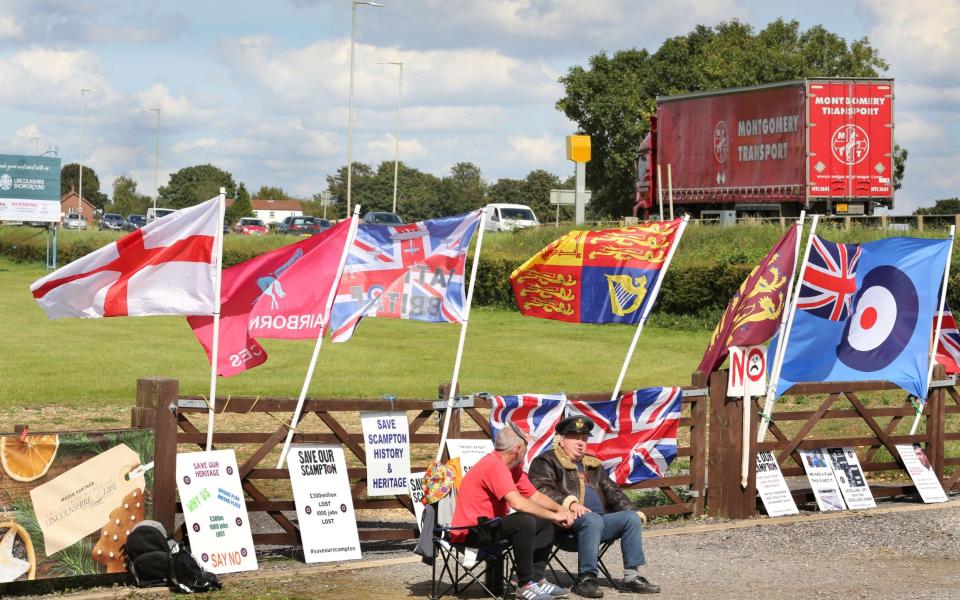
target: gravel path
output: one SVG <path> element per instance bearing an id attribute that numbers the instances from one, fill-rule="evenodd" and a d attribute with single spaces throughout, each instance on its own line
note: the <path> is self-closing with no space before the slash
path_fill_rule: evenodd
<path id="1" fill-rule="evenodd" d="M 880 509 L 855 513 L 835 513 L 735 522 L 696 521 L 682 527 L 653 527 L 644 535 L 648 564 L 641 573 L 664 588 L 658 599 L 795 599 L 796 598 L 943 599 L 960 597 L 960 576 L 957 559 L 960 554 L 960 498 L 943 505 L 928 505 L 884 503 Z M 225 578 L 225 591 L 210 598 L 349 598 L 353 600 L 428 597 L 430 568 L 414 561 L 406 547 L 365 551 L 363 564 L 307 566 L 287 560 L 264 561 L 262 572 Z M 68 596 L 81 600 L 122 597 L 130 593 L 104 590 Z M 604 559 L 616 577 L 621 573 L 619 547 L 615 545 Z M 610 588 L 604 588 L 606 598 L 628 597 Z M 568 565 L 575 565 L 576 555 L 564 555 Z"/>

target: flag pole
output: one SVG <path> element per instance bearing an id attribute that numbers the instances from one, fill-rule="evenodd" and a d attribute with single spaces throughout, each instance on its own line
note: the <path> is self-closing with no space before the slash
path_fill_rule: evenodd
<path id="1" fill-rule="evenodd" d="M 453 373 L 445 409 L 444 422 L 436 458 L 437 462 L 441 459 L 449 428 L 450 416 L 457 390 L 459 373 L 468 324 L 476 277 L 481 251 L 486 219 L 486 211 L 481 209 L 481 214 L 478 226 L 478 235 L 472 262 L 470 278 L 460 332 Z"/>
<path id="2" fill-rule="evenodd" d="M 955 231 L 955 225 L 951 225 L 949 236 L 950 244 L 945 267 L 941 292 L 937 319 L 929 363 L 926 388 L 927 392 L 927 398 L 929 398 L 929 390 L 932 378 L 933 370 L 936 362 L 935 358 L 942 326 L 943 312 L 945 304 L 949 273 L 951 262 Z M 926 400 L 918 406 L 912 426 L 910 431 L 910 435 L 914 435 L 918 427 L 919 423 Z"/>
<path id="3" fill-rule="evenodd" d="M 812 220 L 811 226 L 801 265 L 800 271 L 792 285 L 792 298 L 789 308 L 789 315 L 785 326 L 781 324 L 780 335 L 766 396 L 757 437 L 758 442 L 763 442 L 771 419 L 770 414 L 774 403 L 776 388 L 779 382 L 783 362 L 795 314 L 797 303 L 813 240 L 819 220 L 820 214 L 814 214 Z M 797 240 L 798 245 L 802 233 L 802 229 L 798 231 Z"/>
<path id="4" fill-rule="evenodd" d="M 287 430 L 287 433 L 276 468 L 281 470 L 288 452 L 295 430 L 300 419 L 304 402 L 311 382 L 322 345 L 331 317 L 331 308 L 335 299 L 344 268 L 346 260 L 353 245 L 358 223 L 358 217 L 360 210 L 360 205 L 355 203 L 346 242 L 341 255 L 337 273 L 331 284 L 324 313 L 324 319 L 318 333 L 312 355 L 293 416 Z"/>
<path id="5" fill-rule="evenodd" d="M 219 345 L 219 332 L 221 308 L 221 288 L 223 253 L 223 231 L 225 211 L 225 188 L 221 187 L 219 193 L 219 201 L 218 224 L 215 234 L 215 246 L 218 250 L 216 258 L 214 289 L 213 336 L 211 354 L 210 391 L 209 395 L 206 451 L 211 452 L 215 425 L 215 403 L 217 383 L 217 376 Z"/>
<path id="6" fill-rule="evenodd" d="M 680 243 L 681 239 L 689 220 L 689 215 L 685 215 L 680 223 L 673 242 L 662 267 L 660 275 L 655 283 L 650 300 L 644 308 L 641 317 L 630 345 L 613 392 L 611 398 L 612 401 L 617 399 L 630 362 L 641 333 L 656 300 L 662 283 L 674 255 Z"/>

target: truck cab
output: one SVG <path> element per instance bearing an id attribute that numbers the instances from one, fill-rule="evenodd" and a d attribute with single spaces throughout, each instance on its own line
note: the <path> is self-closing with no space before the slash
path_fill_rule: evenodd
<path id="1" fill-rule="evenodd" d="M 485 231 L 510 231 L 539 225 L 536 215 L 530 207 L 522 204 L 492 203 L 485 206 L 486 218 Z"/>

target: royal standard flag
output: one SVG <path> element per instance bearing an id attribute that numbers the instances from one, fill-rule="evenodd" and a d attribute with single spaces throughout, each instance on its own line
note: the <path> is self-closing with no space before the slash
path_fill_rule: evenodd
<path id="1" fill-rule="evenodd" d="M 656 221 L 634 226 L 593 231 L 572 231 L 548 245 L 512 273 L 510 280 L 517 306 L 523 315 L 573 322 L 594 323 L 639 323 L 673 246 L 677 242 L 682 219 L 671 221 Z"/>

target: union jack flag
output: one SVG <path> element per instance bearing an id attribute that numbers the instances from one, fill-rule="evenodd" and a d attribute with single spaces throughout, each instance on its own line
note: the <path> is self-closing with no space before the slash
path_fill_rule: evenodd
<path id="1" fill-rule="evenodd" d="M 852 300 L 856 292 L 856 270 L 861 254 L 861 246 L 854 244 L 840 244 L 824 240 L 813 235 L 809 257 L 806 267 L 797 304 L 797 308 L 819 317 L 833 321 L 845 321 L 852 311 Z"/>
<path id="2" fill-rule="evenodd" d="M 348 341 L 362 317 L 384 317 L 436 322 L 461 323 L 465 303 L 464 290 L 464 270 L 467 248 L 479 221 L 480 210 L 463 215 L 396 226 L 359 224 L 354 243 L 350 250 L 334 303 L 331 322 L 332 342 Z"/>
<path id="3" fill-rule="evenodd" d="M 599 458 L 612 479 L 621 485 L 633 484 L 649 479 L 662 478 L 677 454 L 677 435 L 681 410 L 682 390 L 676 387 L 670 388 L 655 387 L 623 393 L 617 401 L 590 402 L 571 400 L 568 405 L 568 412 L 572 415 L 581 414 L 595 423 L 595 427 L 587 443 L 587 452 Z"/>
<path id="4" fill-rule="evenodd" d="M 493 397 L 490 415 L 490 422 L 493 440 L 495 441 L 499 433 L 506 425 L 508 421 L 512 421 L 523 431 L 529 434 L 533 440 L 529 444 L 522 470 L 527 471 L 533 459 L 550 449 L 556 426 L 563 416 L 566 403 L 565 394 L 545 395 L 523 394 L 525 395 L 499 396 Z"/>
<path id="5" fill-rule="evenodd" d="M 946 367 L 947 374 L 955 374 L 960 373 L 960 330 L 949 306 L 945 304 L 944 308 L 940 333 L 936 354 L 936 361 Z M 934 331 L 936 327 L 936 316 L 933 325 Z"/>

